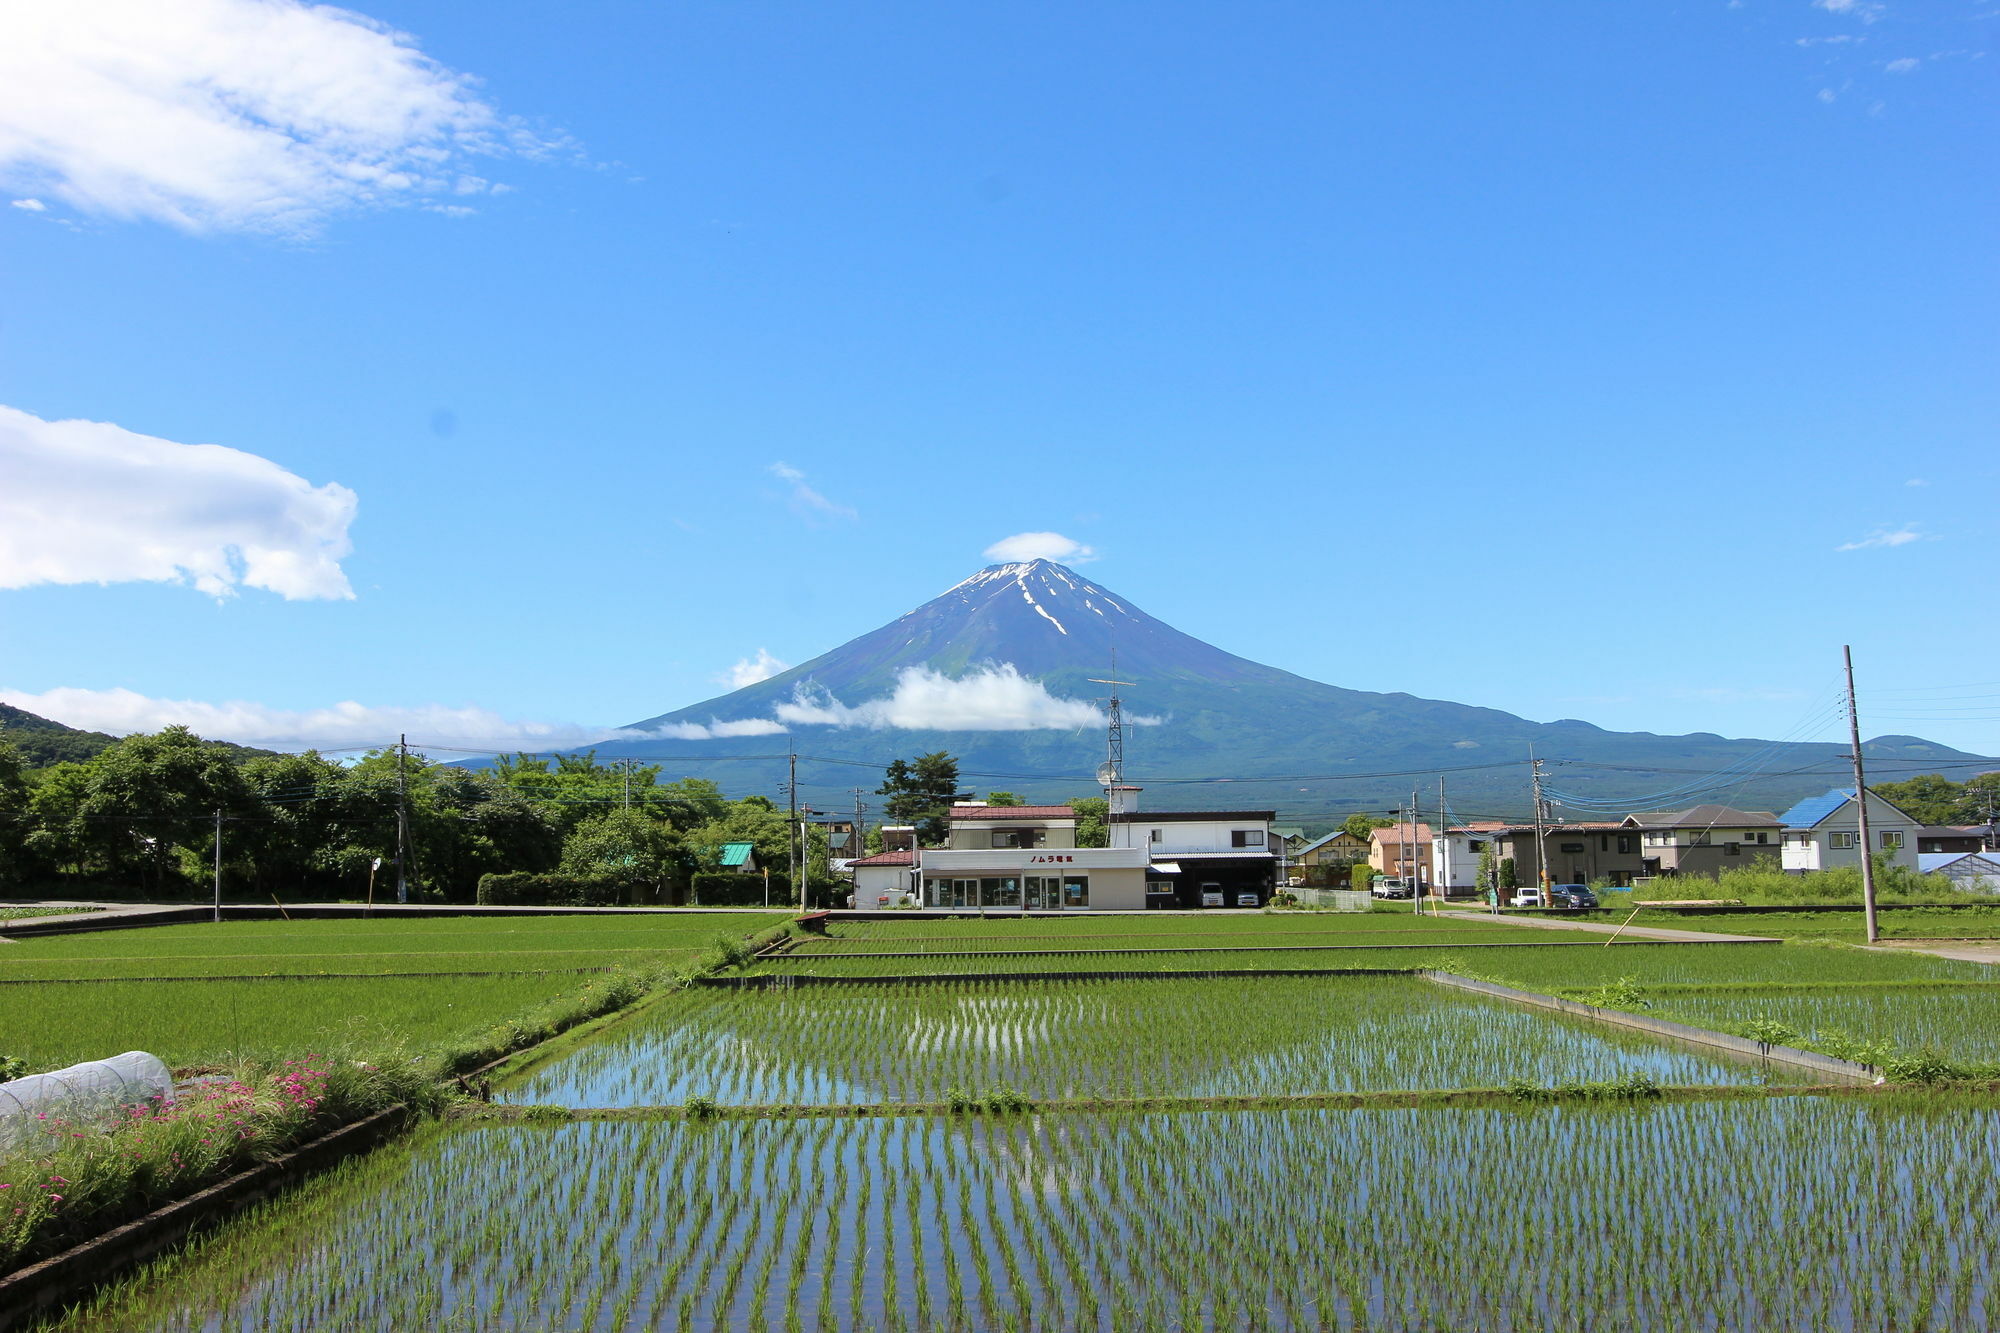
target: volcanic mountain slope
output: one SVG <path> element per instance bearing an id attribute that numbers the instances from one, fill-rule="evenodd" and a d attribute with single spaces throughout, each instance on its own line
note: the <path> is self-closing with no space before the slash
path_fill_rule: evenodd
<path id="1" fill-rule="evenodd" d="M 871 790 L 888 759 L 943 748 L 959 757 L 969 788 L 1005 788 L 1039 799 L 1092 794 L 1092 774 L 1104 755 L 1103 683 L 1115 656 L 1128 716 L 1126 779 L 1151 789 L 1145 799 L 1153 808 L 1267 804 L 1293 814 L 1386 807 L 1408 796 L 1411 772 L 1448 770 L 1455 812 L 1526 813 L 1525 761 L 1531 746 L 1546 759 L 1651 771 L 1568 770 L 1559 786 L 1596 796 L 1640 799 L 1724 768 L 1752 777 L 1699 794 L 1767 808 L 1836 784 L 1840 746 L 1610 732 L 1576 720 L 1541 724 L 1491 708 L 1335 687 L 1235 656 L 1173 628 L 1063 565 L 1041 560 L 989 566 L 895 621 L 763 682 L 631 725 L 642 736 L 599 744 L 600 755 L 669 755 L 668 776 L 709 776 L 732 790 L 767 790 L 782 773 L 787 743 L 801 753 L 801 789 L 817 802 L 843 808 L 836 795 L 856 786 Z M 1943 764 L 1971 757 L 1912 737 L 1881 737 L 1866 746 L 1867 755 L 1898 764 Z"/>

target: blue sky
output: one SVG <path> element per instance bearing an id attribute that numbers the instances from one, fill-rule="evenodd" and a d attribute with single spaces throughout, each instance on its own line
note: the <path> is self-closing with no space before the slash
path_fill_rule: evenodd
<path id="1" fill-rule="evenodd" d="M 2000 636 L 1988 589 L 1995 538 L 1994 7 L 1951 0 L 1741 0 L 1737 3 L 1045 6 L 400 3 L 329 12 L 252 0 L 75 0 L 0 21 L 0 477 L 0 698 L 113 731 L 185 716 L 212 733 L 354 744 L 396 732 L 503 743 L 629 722 L 720 693 L 741 661 L 798 662 L 896 616 L 972 571 L 1009 534 L 1050 531 L 1091 552 L 1090 577 L 1217 646 L 1318 679 L 1647 731 L 1825 735 L 1842 642 L 1856 645 L 1866 727 L 2000 754 Z"/>

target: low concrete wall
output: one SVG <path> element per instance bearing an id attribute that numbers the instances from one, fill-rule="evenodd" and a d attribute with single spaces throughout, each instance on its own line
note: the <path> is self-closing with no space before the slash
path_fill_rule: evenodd
<path id="1" fill-rule="evenodd" d="M 837 976 L 764 974 L 748 976 L 698 978 L 693 985 L 704 987 L 763 990 L 813 986 L 944 984 L 999 982 L 1027 983 L 1057 981 L 1310 978 L 1335 979 L 1358 976 L 1421 976 L 1415 969 L 1377 968 L 1315 969 L 1128 971 L 1067 971 L 866 976 Z"/>
<path id="2" fill-rule="evenodd" d="M 1876 1071 L 1867 1066 L 1810 1051 L 1766 1043 L 1670 1021 L 1592 1005 L 1436 971 L 1429 971 L 1418 974 L 1437 984 L 1634 1029 L 1683 1042 L 1713 1047 L 1745 1056 L 1790 1064 L 1834 1077 L 1870 1083 L 1882 1081 Z"/>
<path id="3" fill-rule="evenodd" d="M 372 1149 L 398 1129 L 409 1113 L 398 1105 L 341 1128 L 42 1261 L 0 1277 L 0 1332 L 25 1325 L 61 1303 L 75 1300 L 90 1289 L 178 1244 L 196 1229 L 227 1218 L 341 1158 Z"/>

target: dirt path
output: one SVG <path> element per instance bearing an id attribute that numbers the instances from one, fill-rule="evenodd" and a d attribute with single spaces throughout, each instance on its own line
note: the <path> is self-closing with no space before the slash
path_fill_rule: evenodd
<path id="1" fill-rule="evenodd" d="M 1617 935 L 1620 941 L 1638 939 L 1665 942 L 1696 942 L 1781 943 L 1774 937 L 1640 926 L 1621 927 L 1609 924 L 1532 918 L 1504 912 L 1499 914 L 1475 911 L 1460 910 L 1452 912 L 1449 919 L 1486 922 L 1503 926 L 1536 928 L 1563 932 Z"/>
<path id="2" fill-rule="evenodd" d="M 1899 941 L 1882 941 L 1872 946 L 1862 946 L 1886 951 L 1907 952 L 1920 952 L 1943 958 L 1987 964 L 2000 965 L 2000 942 L 1942 941 L 1903 940 Z"/>

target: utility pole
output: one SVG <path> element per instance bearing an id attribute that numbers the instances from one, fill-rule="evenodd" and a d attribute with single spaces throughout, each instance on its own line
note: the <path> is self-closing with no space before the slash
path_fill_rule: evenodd
<path id="1" fill-rule="evenodd" d="M 408 887 L 406 867 L 408 835 L 407 784 L 406 764 L 407 754 L 407 734 L 399 734 L 397 772 L 398 794 L 397 823 L 397 899 L 400 904 L 408 904 Z"/>
<path id="2" fill-rule="evenodd" d="M 1547 907 L 1551 880 L 1548 872 L 1546 854 L 1545 803 L 1542 792 L 1543 761 L 1533 757 L 1531 748 L 1531 782 L 1536 830 L 1537 880 L 1540 887 L 1541 906 Z"/>
<path id="3" fill-rule="evenodd" d="M 806 889 L 800 874 L 802 858 L 798 842 L 799 832 L 799 816 L 796 786 L 796 751 L 794 746 L 788 746 L 788 771 L 787 790 L 789 806 L 788 839 L 788 858 L 792 886 L 797 896 L 799 911 L 804 912 L 807 907 Z"/>
<path id="4" fill-rule="evenodd" d="M 1417 858 L 1418 829 L 1418 788 L 1413 785 L 1409 810 L 1409 821 L 1406 827 L 1404 868 L 1412 887 L 1413 914 L 1421 914 L 1423 909 L 1423 885 L 1420 862 Z"/>
<path id="5" fill-rule="evenodd" d="M 849 847 L 850 859 L 858 859 L 866 855 L 863 821 L 866 808 L 863 799 L 864 789 L 856 788 L 851 790 L 855 799 L 854 816 Z"/>
<path id="6" fill-rule="evenodd" d="M 1855 693 L 1851 646 L 1844 646 L 1843 651 L 1853 770 L 1856 794 L 1863 894 L 1865 938 L 1871 944 L 1879 940 L 1872 847 L 1861 741 Z"/>
<path id="7" fill-rule="evenodd" d="M 213 921 L 221 922 L 223 813 L 219 807 L 215 812 L 214 850 L 213 867 Z"/>
<path id="8" fill-rule="evenodd" d="M 1445 800 L 1445 778 L 1441 773 L 1438 782 L 1438 805 L 1437 810 L 1439 823 L 1435 832 L 1433 846 L 1437 853 L 1433 856 L 1434 887 L 1441 896 L 1448 896 L 1449 882 L 1448 862 L 1450 858 L 1450 829 Z"/>
<path id="9" fill-rule="evenodd" d="M 629 810 L 631 806 L 631 786 L 630 781 L 632 760 L 628 758 L 620 761 L 623 780 L 623 808 Z"/>

